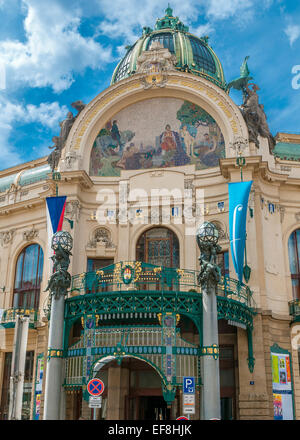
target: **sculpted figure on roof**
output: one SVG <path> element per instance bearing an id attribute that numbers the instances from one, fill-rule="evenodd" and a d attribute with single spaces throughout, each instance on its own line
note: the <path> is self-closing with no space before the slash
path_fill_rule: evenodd
<path id="1" fill-rule="evenodd" d="M 245 86 L 246 93 L 244 101 L 241 107 L 242 113 L 248 127 L 249 133 L 249 138 L 250 142 L 254 142 L 257 148 L 259 146 L 258 137 L 259 135 L 263 137 L 268 138 L 270 151 L 274 148 L 275 144 L 275 140 L 271 133 L 268 125 L 266 116 L 263 105 L 259 104 L 259 97 L 257 91 L 261 89 L 255 84 L 250 83 Z M 252 85 L 252 90 L 248 87 Z"/>
<path id="2" fill-rule="evenodd" d="M 79 100 L 72 103 L 71 106 L 77 110 L 78 112 L 75 118 L 72 112 L 68 112 L 66 119 L 65 119 L 59 123 L 60 127 L 60 132 L 59 136 L 55 136 L 52 138 L 53 146 L 49 146 L 50 149 L 53 149 L 47 160 L 53 172 L 57 167 L 61 156 L 61 152 L 64 147 L 71 129 L 74 123 L 80 112 L 84 109 L 85 105 L 81 100 Z"/>

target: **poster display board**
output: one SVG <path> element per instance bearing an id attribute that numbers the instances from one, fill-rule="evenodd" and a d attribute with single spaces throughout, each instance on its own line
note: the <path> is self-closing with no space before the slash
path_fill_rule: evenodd
<path id="1" fill-rule="evenodd" d="M 40 412 L 41 397 L 42 391 L 43 378 L 44 368 L 44 353 L 42 353 L 37 356 L 36 373 L 35 385 L 34 402 L 34 420 L 39 420 Z"/>
<path id="2" fill-rule="evenodd" d="M 294 420 L 294 401 L 292 379 L 292 370 L 290 353 L 286 350 L 282 349 L 276 344 L 271 347 L 272 382 L 273 395 L 274 417 L 275 420 Z"/>

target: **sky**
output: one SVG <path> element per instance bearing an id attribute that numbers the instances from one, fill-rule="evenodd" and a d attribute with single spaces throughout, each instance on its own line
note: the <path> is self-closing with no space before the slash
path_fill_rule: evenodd
<path id="1" fill-rule="evenodd" d="M 48 155 L 51 151 L 48 147 L 53 145 L 52 137 L 60 133 L 59 121 L 65 119 L 68 111 L 76 112 L 70 104 L 78 99 L 87 103 L 109 86 L 114 69 L 125 52 L 125 46 L 133 44 L 141 35 L 143 26 L 154 28 L 156 19 L 164 16 L 168 1 L 165 5 L 159 0 L 83 0 L 0 0 L 0 170 Z M 264 107 L 272 134 L 279 132 L 300 133 L 300 0 L 170 0 L 174 16 L 178 16 L 195 36 L 209 35 L 209 43 L 221 60 L 227 83 L 238 77 L 245 56 L 249 56 L 248 64 L 253 80 L 259 87 L 260 102 Z M 241 104 L 241 93 L 232 90 L 231 97 L 237 104 Z"/>

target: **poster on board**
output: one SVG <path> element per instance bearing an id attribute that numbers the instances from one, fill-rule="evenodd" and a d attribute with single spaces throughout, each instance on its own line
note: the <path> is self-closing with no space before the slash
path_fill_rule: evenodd
<path id="1" fill-rule="evenodd" d="M 43 382 L 44 364 L 44 355 L 42 352 L 41 354 L 37 356 L 36 374 L 35 389 L 35 394 L 34 399 L 35 397 L 34 406 L 34 420 L 39 420 L 40 412 L 41 401 L 42 387 Z"/>
<path id="2" fill-rule="evenodd" d="M 274 420 L 294 420 L 293 395 L 291 364 L 289 352 L 281 349 L 276 345 L 271 348 L 272 379 L 273 396 L 274 416 Z"/>

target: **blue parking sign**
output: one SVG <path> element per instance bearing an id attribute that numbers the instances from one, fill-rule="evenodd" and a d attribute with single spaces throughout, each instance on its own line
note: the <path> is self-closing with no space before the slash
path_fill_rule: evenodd
<path id="1" fill-rule="evenodd" d="M 186 394 L 195 394 L 195 377 L 184 377 L 183 380 L 183 393 Z"/>

